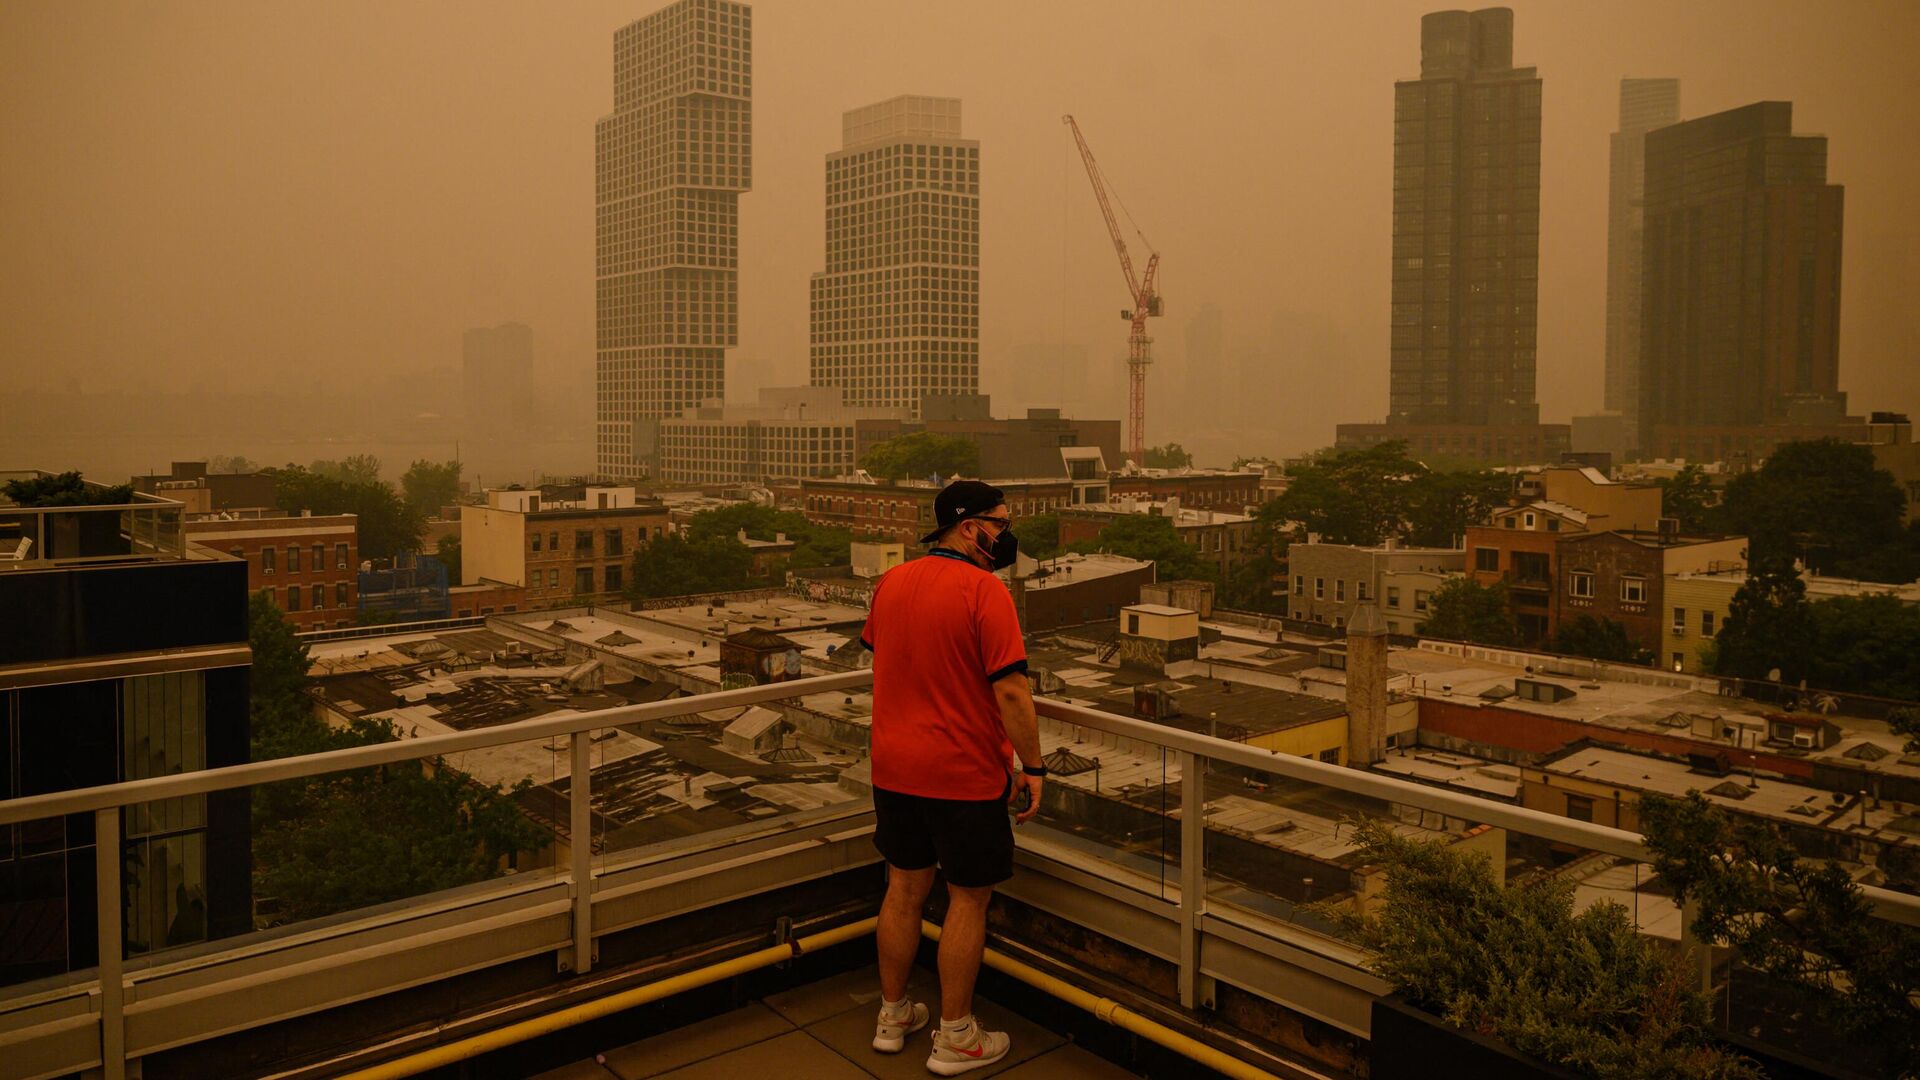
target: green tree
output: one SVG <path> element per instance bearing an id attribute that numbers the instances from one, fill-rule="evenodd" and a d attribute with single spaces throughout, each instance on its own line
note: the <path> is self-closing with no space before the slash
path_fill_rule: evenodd
<path id="1" fill-rule="evenodd" d="M 381 483 L 381 463 L 378 457 L 367 454 L 357 454 L 338 461 L 323 459 L 312 462 L 308 467 L 309 471 L 318 475 L 340 480 L 349 484 L 368 484 Z"/>
<path id="2" fill-rule="evenodd" d="M 1908 737 L 1904 749 L 1908 753 L 1920 752 L 1920 706 L 1902 706 L 1889 711 L 1887 721 L 1892 733 Z"/>
<path id="3" fill-rule="evenodd" d="M 1359 824 L 1360 860 L 1386 874 L 1377 909 L 1372 914 L 1336 913 L 1372 953 L 1371 968 L 1415 1005 L 1470 1031 L 1493 1035 L 1513 1048 L 1586 1075 L 1611 1078 L 1661 1077 L 1670 1080 L 1745 1080 L 1759 1075 L 1747 1062 L 1712 1045 L 1709 1001 L 1694 988 L 1682 954 L 1638 933 L 1632 915 L 1619 903 L 1605 900 L 1575 912 L 1575 881 L 1560 875 L 1529 883 L 1503 883 L 1486 854 L 1439 842 L 1423 842 L 1402 837 L 1378 819 Z"/>
<path id="4" fill-rule="evenodd" d="M 1790 443 L 1778 448 L 1759 470 L 1735 478 L 1726 487 L 1723 502 L 1713 518 L 1723 531 L 1750 537 L 1750 562 L 1801 560 L 1819 572 L 1855 577 L 1907 570 L 1898 553 L 1912 548 L 1911 536 L 1902 527 L 1905 498 L 1893 475 L 1876 467 L 1871 448 L 1831 439 Z"/>
<path id="5" fill-rule="evenodd" d="M 1814 644 L 1799 670 L 1810 685 L 1819 688 L 1920 702 L 1920 608 L 1889 594 L 1824 599 L 1808 605 Z"/>
<path id="6" fill-rule="evenodd" d="M 7 481 L 0 485 L 0 489 L 11 502 L 23 507 L 109 506 L 132 502 L 134 494 L 132 484 L 89 486 L 79 471 L 68 471 L 63 473 Z"/>
<path id="7" fill-rule="evenodd" d="M 743 529 L 751 540 L 774 540 L 782 533 L 797 544 L 785 566 L 795 570 L 850 564 L 851 531 L 809 522 L 801 513 L 753 504 L 737 504 L 696 514 L 687 525 L 687 539 L 698 542 L 716 539 L 735 540 Z"/>
<path id="8" fill-rule="evenodd" d="M 299 920 L 453 887 L 494 876 L 503 861 L 546 844 L 547 833 L 522 814 L 510 791 L 477 783 L 454 770 L 409 762 L 257 787 L 253 791 L 254 894 L 278 900 L 284 917 Z M 252 749 L 256 761 L 392 741 L 400 736 L 391 723 L 360 718 L 345 729 L 331 728 L 316 715 L 306 694 L 308 651 L 269 596 L 257 593 L 250 603 Z"/>
<path id="9" fill-rule="evenodd" d="M 1431 595 L 1425 623 L 1417 632 L 1424 637 L 1495 646 L 1511 646 L 1519 642 L 1518 626 L 1511 610 L 1509 594 L 1505 582 L 1498 582 L 1490 586 L 1479 585 L 1470 578 L 1462 576 L 1450 579 Z"/>
<path id="10" fill-rule="evenodd" d="M 922 431 L 899 436 L 874 444 L 860 460 L 859 467 L 876 477 L 890 479 L 920 478 L 937 474 L 943 477 L 959 475 L 974 476 L 981 470 L 978 444 L 968 439 Z"/>
<path id="11" fill-rule="evenodd" d="M 1407 457 L 1405 442 L 1392 441 L 1357 450 L 1331 450 L 1288 466 L 1288 488 L 1277 500 L 1276 515 L 1297 523 L 1329 543 L 1373 545 L 1400 532 L 1409 510 L 1409 485 L 1427 473 L 1426 467 Z"/>
<path id="12" fill-rule="evenodd" d="M 1635 644 L 1622 624 L 1611 619 L 1583 613 L 1576 618 L 1562 622 L 1548 644 L 1549 652 L 1613 662 L 1643 663 L 1647 656 L 1646 650 Z"/>
<path id="13" fill-rule="evenodd" d="M 1193 459 L 1192 454 L 1177 442 L 1171 442 L 1161 446 L 1148 447 L 1144 451 L 1142 466 L 1152 468 L 1179 468 L 1191 466 Z"/>
<path id="14" fill-rule="evenodd" d="M 424 518 L 399 497 L 392 487 L 379 480 L 353 480 L 342 478 L 351 472 L 323 473 L 291 464 L 279 469 L 265 470 L 275 478 L 276 501 L 281 509 L 319 514 L 356 514 L 359 550 L 366 558 L 382 558 L 417 549 L 425 527 Z M 347 459 L 351 461 L 372 460 L 363 457 Z"/>
<path id="15" fill-rule="evenodd" d="M 1702 467 L 1696 464 L 1688 464 L 1671 478 L 1661 478 L 1657 482 L 1662 491 L 1662 515 L 1677 519 L 1683 535 L 1700 535 L 1710 530 L 1709 511 L 1713 504 L 1715 493 L 1710 480 Z"/>
<path id="16" fill-rule="evenodd" d="M 1060 551 L 1060 523 L 1057 513 L 1041 513 L 1016 520 L 1013 529 L 1018 539 L 1020 551 L 1035 559 L 1051 558 Z"/>
<path id="17" fill-rule="evenodd" d="M 1468 526 L 1487 521 L 1493 511 L 1508 504 L 1513 491 L 1513 475 L 1481 469 L 1464 471 L 1432 472 L 1414 476 L 1408 483 L 1405 512 L 1409 541 L 1419 547 L 1459 547 Z"/>
<path id="18" fill-rule="evenodd" d="M 1182 540 L 1170 519 L 1156 515 L 1130 514 L 1118 517 L 1102 529 L 1096 538 L 1068 545 L 1068 550 L 1083 553 L 1103 551 L 1131 558 L 1151 561 L 1156 564 L 1156 578 L 1161 581 L 1193 579 L 1218 582 L 1219 575 L 1215 564 L 1202 560 L 1194 545 Z"/>
<path id="19" fill-rule="evenodd" d="M 414 461 L 402 477 L 401 485 L 407 505 L 423 517 L 437 517 L 443 508 L 456 502 L 461 494 L 461 463 L 456 460 L 437 462 L 422 459 Z"/>
<path id="20" fill-rule="evenodd" d="M 208 470 L 210 474 L 250 474 L 260 471 L 260 466 L 242 455 L 214 455 L 209 459 Z"/>
<path id="21" fill-rule="evenodd" d="M 1805 674 L 1804 667 L 1814 649 L 1816 630 L 1805 594 L 1805 585 L 1792 566 L 1777 557 L 1755 565 L 1729 605 L 1728 616 L 1715 639 L 1716 674 L 1764 680 L 1776 669 L 1784 681 L 1796 681 Z"/>
<path id="22" fill-rule="evenodd" d="M 749 549 L 731 535 L 692 540 L 674 532 L 649 540 L 635 552 L 632 569 L 625 592 L 633 600 L 731 590 L 745 587 L 751 577 L 752 559 Z"/>
<path id="23" fill-rule="evenodd" d="M 435 555 L 447 568 L 449 586 L 459 586 L 462 582 L 462 551 L 460 535 L 456 533 L 443 537 L 439 542 Z"/>
<path id="24" fill-rule="evenodd" d="M 1658 878 L 1697 909 L 1693 930 L 1702 940 L 1731 946 L 1745 964 L 1801 991 L 1803 1004 L 1855 1041 L 1872 1049 L 1889 1076 L 1920 1076 L 1920 930 L 1873 918 L 1866 898 L 1845 870 L 1832 862 L 1804 860 L 1777 827 L 1761 819 L 1727 814 L 1694 791 L 1682 800 L 1646 794 L 1639 801 L 1640 820 Z"/>

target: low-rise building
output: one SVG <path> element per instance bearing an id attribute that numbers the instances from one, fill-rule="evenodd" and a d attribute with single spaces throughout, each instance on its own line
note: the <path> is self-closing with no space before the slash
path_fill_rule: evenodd
<path id="1" fill-rule="evenodd" d="M 181 503 L 188 514 L 203 514 L 229 510 L 268 508 L 276 507 L 276 484 L 272 475 L 264 473 L 210 473 L 206 461 L 171 462 L 169 473 L 132 476 L 129 480 L 136 492 L 164 497 Z"/>
<path id="2" fill-rule="evenodd" d="M 548 485 L 538 489 L 497 489 L 488 491 L 486 504 L 461 507 L 462 586 L 488 582 L 523 588 L 528 608 L 609 602 L 622 597 L 630 562 L 637 547 L 664 534 L 669 527 L 668 509 L 657 500 L 637 498 L 632 487 Z"/>
<path id="3" fill-rule="evenodd" d="M 1662 645 L 1666 577 L 1692 571 L 1723 571 L 1746 565 L 1746 537 L 1682 537 L 1671 531 L 1620 530 L 1577 534 L 1560 539 L 1557 555 L 1561 573 L 1552 600 L 1556 626 L 1583 615 L 1619 623 L 1636 646 L 1651 654 Z M 1674 655 L 1657 658 L 1663 666 L 1672 666 Z"/>
<path id="4" fill-rule="evenodd" d="M 1133 467 L 1113 473 L 1109 479 L 1111 497 L 1116 500 L 1127 497 L 1145 501 L 1177 500 L 1185 507 L 1220 509 L 1242 512 L 1262 502 L 1262 486 L 1266 479 L 1262 470 L 1255 468 L 1234 469 L 1168 468 Z"/>
<path id="5" fill-rule="evenodd" d="M 357 539 L 357 516 L 350 514 L 313 516 L 274 510 L 240 510 L 188 516 L 185 528 L 188 539 L 246 562 L 250 592 L 270 594 L 296 629 L 302 631 L 353 626 L 358 618 L 360 561 Z"/>
<path id="6" fill-rule="evenodd" d="M 1060 451 L 1071 448 L 1102 462 L 1101 470 L 1121 460 L 1121 425 L 1119 420 L 1088 420 L 1063 417 L 1057 408 L 1029 408 L 1023 418 L 992 419 L 988 395 L 929 395 L 922 399 L 922 420 L 862 419 L 856 423 L 856 459 L 881 441 L 921 431 L 970 441 L 978 448 L 981 476 L 1055 478 L 1071 475 Z"/>
<path id="7" fill-rule="evenodd" d="M 1662 513 L 1662 489 L 1651 482 L 1617 481 L 1594 467 L 1564 464 L 1552 466 L 1520 477 L 1516 493 L 1522 503 L 1540 500 L 1579 511 L 1584 515 L 1586 531 L 1623 530 L 1657 530 Z"/>
<path id="8" fill-rule="evenodd" d="M 1660 655 L 1662 666 L 1677 672 L 1710 672 L 1703 654 L 1725 624 L 1734 596 L 1748 579 L 1744 564 L 1711 570 L 1683 572 L 1667 576 L 1663 606 L 1665 614 Z M 1801 574 L 1809 602 L 1844 597 L 1890 596 L 1906 604 L 1920 605 L 1920 582 L 1897 585 Z"/>
<path id="9" fill-rule="evenodd" d="M 1176 496 L 1159 501 L 1122 497 L 1116 501 L 1073 507 L 1059 512 L 1060 541 L 1062 545 L 1097 539 L 1101 531 L 1116 521 L 1135 515 L 1163 517 L 1171 522 L 1179 538 L 1195 549 L 1203 560 L 1216 566 L 1223 574 L 1242 565 L 1254 556 L 1254 519 L 1249 515 L 1221 509 L 1190 508 Z"/>
<path id="10" fill-rule="evenodd" d="M 1394 541 L 1371 547 L 1313 542 L 1289 545 L 1290 587 L 1288 601 L 1288 617 L 1339 627 L 1346 626 L 1357 603 L 1376 601 L 1389 634 L 1416 634 L 1426 619 L 1430 597 L 1450 578 L 1465 572 L 1467 553 L 1459 549 L 1406 547 Z"/>
<path id="11" fill-rule="evenodd" d="M 1023 631 L 1030 634 L 1113 619 L 1122 607 L 1139 602 L 1141 587 L 1155 582 L 1156 568 L 1152 562 L 1108 554 L 1073 554 L 1039 562 L 1030 573 L 1010 575 L 1009 584 Z"/>
<path id="12" fill-rule="evenodd" d="M 801 480 L 800 509 L 810 523 L 848 529 L 857 540 L 893 541 L 913 547 L 936 526 L 932 503 L 944 485 L 922 480 L 883 481 L 864 476 Z M 1002 491 L 1011 514 L 1019 518 L 1071 507 L 1077 489 L 1074 480 L 1062 477 L 1018 480 L 991 479 L 987 481 Z"/>
<path id="13" fill-rule="evenodd" d="M 1468 527 L 1464 542 L 1470 557 L 1468 571 L 1477 583 L 1486 587 L 1503 581 L 1508 587 L 1511 605 L 1524 645 L 1541 645 L 1557 631 L 1552 600 L 1556 578 L 1555 561 L 1560 539 L 1567 534 L 1587 531 L 1589 517 L 1584 511 L 1556 501 L 1537 499 L 1522 505 L 1495 510 L 1488 523 Z"/>
<path id="14" fill-rule="evenodd" d="M 911 410 L 846 406 L 841 387 L 805 387 L 762 388 L 756 405 L 727 405 L 716 401 L 685 410 L 682 416 L 659 422 L 661 478 L 670 483 L 707 484 L 762 484 L 775 480 L 814 476 L 837 476 L 852 472 L 858 460 L 856 425 L 862 420 L 905 421 Z"/>

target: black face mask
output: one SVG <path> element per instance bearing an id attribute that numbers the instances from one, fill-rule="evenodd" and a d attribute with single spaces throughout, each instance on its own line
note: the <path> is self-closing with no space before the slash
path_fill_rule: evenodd
<path id="1" fill-rule="evenodd" d="M 997 571 L 1013 565 L 1017 559 L 1018 549 L 1017 537 L 1010 528 L 1003 528 L 990 546 L 984 550 L 989 559 L 991 569 Z"/>

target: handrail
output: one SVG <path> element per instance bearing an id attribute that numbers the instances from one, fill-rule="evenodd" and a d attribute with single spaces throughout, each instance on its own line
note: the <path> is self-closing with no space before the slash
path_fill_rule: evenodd
<path id="1" fill-rule="evenodd" d="M 609 708 L 591 712 L 544 716 L 478 730 L 403 739 L 391 742 L 137 780 L 0 801 L 0 826 L 320 775 L 573 734 L 616 726 L 864 686 L 872 680 L 870 669 L 800 679 L 683 698 Z"/>

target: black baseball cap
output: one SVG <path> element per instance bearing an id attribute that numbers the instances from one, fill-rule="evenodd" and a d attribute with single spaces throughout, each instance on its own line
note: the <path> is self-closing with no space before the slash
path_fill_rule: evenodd
<path id="1" fill-rule="evenodd" d="M 981 481 L 963 479 L 952 482 L 937 495 L 934 504 L 937 528 L 920 539 L 921 544 L 932 544 L 942 533 L 968 517 L 989 512 L 1004 501 L 1003 491 Z"/>

